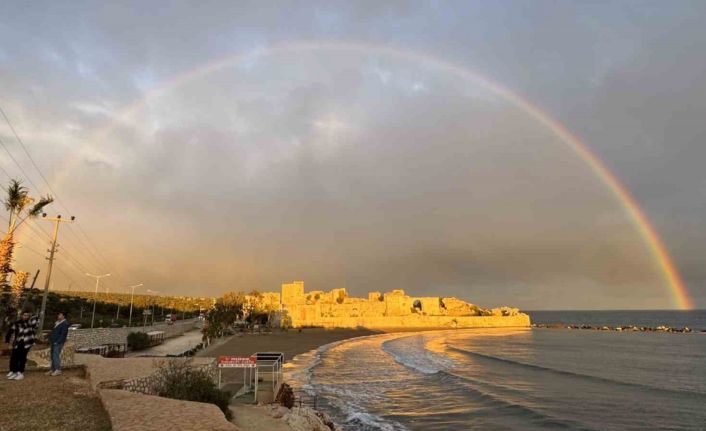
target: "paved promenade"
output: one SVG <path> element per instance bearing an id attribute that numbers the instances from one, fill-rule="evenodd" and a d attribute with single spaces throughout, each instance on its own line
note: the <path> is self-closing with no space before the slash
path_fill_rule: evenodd
<path id="1" fill-rule="evenodd" d="M 202 334 L 200 330 L 196 329 L 185 333 L 184 334 L 167 339 L 160 345 L 147 349 L 128 353 L 125 357 L 157 356 L 178 355 L 198 345 L 202 340 Z"/>

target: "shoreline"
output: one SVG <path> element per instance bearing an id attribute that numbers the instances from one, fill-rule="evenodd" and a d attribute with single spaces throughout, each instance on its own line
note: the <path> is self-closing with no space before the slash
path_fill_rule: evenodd
<path id="1" fill-rule="evenodd" d="M 284 353 L 285 363 L 291 361 L 296 356 L 313 350 L 330 343 L 361 336 L 374 335 L 391 331 L 360 329 L 335 329 L 313 328 L 304 328 L 300 331 L 294 328 L 287 331 L 275 330 L 269 333 L 238 333 L 222 340 L 215 340 L 213 344 L 207 348 L 198 352 L 195 356 L 200 357 L 239 356 L 248 356 L 257 352 L 270 352 L 275 351 Z"/>

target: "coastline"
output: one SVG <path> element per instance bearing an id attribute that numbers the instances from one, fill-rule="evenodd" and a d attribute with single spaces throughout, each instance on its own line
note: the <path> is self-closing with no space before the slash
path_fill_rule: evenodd
<path id="1" fill-rule="evenodd" d="M 212 345 L 196 354 L 197 357 L 240 356 L 249 356 L 257 352 L 275 351 L 284 353 L 285 367 L 292 363 L 295 357 L 314 351 L 324 346 L 354 338 L 379 334 L 383 332 L 364 329 L 339 329 L 305 328 L 300 331 L 296 329 L 285 331 L 276 330 L 270 333 L 238 333 L 225 339 L 217 340 Z M 234 415 L 232 423 L 240 428 L 255 431 L 293 431 L 301 429 L 291 425 L 281 418 L 284 416 L 283 408 L 273 408 L 269 406 L 260 406 L 232 403 L 230 407 Z M 242 379 L 241 371 L 234 369 L 223 369 L 223 375 L 224 381 L 233 383 L 224 385 L 224 389 L 234 392 L 238 390 L 238 384 Z M 296 414 L 301 415 L 301 411 Z"/>
<path id="2" fill-rule="evenodd" d="M 282 331 L 276 330 L 270 333 L 238 333 L 222 341 L 218 340 L 215 344 L 199 352 L 195 356 L 217 357 L 222 355 L 227 356 L 248 356 L 257 352 L 270 352 L 275 351 L 284 353 L 285 362 L 289 362 L 297 355 L 308 352 L 330 343 L 356 337 L 379 334 L 388 331 L 383 331 L 363 329 L 339 329 L 305 328 L 300 331 L 296 328 L 288 331 Z"/>

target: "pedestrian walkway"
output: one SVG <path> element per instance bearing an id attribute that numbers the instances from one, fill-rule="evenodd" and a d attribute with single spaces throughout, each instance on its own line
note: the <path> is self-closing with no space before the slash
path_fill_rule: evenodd
<path id="1" fill-rule="evenodd" d="M 167 339 L 161 344 L 147 349 L 126 353 L 126 357 L 130 357 L 151 356 L 149 357 L 159 356 L 164 357 L 170 355 L 176 356 L 197 346 L 202 340 L 202 334 L 200 330 L 192 330 L 181 335 Z"/>

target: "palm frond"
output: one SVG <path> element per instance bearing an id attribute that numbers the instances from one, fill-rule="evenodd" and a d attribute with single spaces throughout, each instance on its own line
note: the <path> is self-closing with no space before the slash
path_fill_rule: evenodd
<path id="1" fill-rule="evenodd" d="M 4 203 L 6 210 L 11 212 L 15 211 L 19 208 L 21 209 L 25 204 L 28 193 L 28 189 L 22 185 L 21 180 L 11 179 L 10 183 L 6 190 L 7 194 L 6 199 L 3 203 Z"/>
<path id="2" fill-rule="evenodd" d="M 39 215 L 43 212 L 44 207 L 50 204 L 54 201 L 53 197 L 49 195 L 45 195 L 47 196 L 42 196 L 38 202 L 32 206 L 28 213 L 29 217 L 35 217 Z"/>

